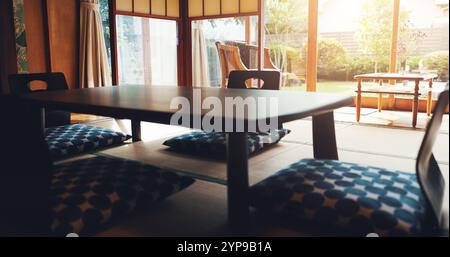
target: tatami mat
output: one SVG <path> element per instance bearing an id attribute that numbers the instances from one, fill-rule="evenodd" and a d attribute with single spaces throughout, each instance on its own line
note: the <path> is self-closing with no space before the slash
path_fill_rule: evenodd
<path id="1" fill-rule="evenodd" d="M 356 109 L 352 107 L 347 107 L 336 110 L 335 114 L 335 118 L 337 122 L 343 122 L 364 125 L 392 128 L 399 128 L 412 129 L 412 111 L 397 111 L 383 110 L 382 112 L 378 112 L 376 109 L 372 109 L 362 108 L 361 120 L 359 124 L 356 121 Z M 425 113 L 419 113 L 418 116 L 417 129 L 424 129 L 428 123 L 430 119 Z M 443 125 L 441 129 L 441 133 L 449 133 L 449 115 L 444 116 Z"/>
<path id="2" fill-rule="evenodd" d="M 207 181 L 213 184 L 226 185 L 226 178 L 227 170 L 225 161 L 213 160 L 204 159 L 182 154 L 178 154 L 168 151 L 166 147 L 162 146 L 160 141 L 142 142 L 107 150 L 101 154 L 140 161 L 183 173 L 198 179 L 200 181 Z M 313 156 L 312 151 L 312 146 L 288 143 L 280 143 L 279 145 L 272 148 L 249 159 L 249 174 L 250 184 L 254 184 L 270 176 L 276 172 L 303 158 L 310 158 Z M 341 161 L 354 162 L 371 166 L 381 166 L 386 168 L 404 171 L 414 173 L 415 160 L 383 156 L 379 156 L 356 152 L 340 150 L 339 152 Z M 449 169 L 447 165 L 440 165 L 442 169 L 448 184 L 449 179 L 448 174 Z M 448 211 L 445 214 L 445 220 L 448 227 Z M 446 198 L 447 208 L 448 210 L 448 189 L 447 187 Z"/>
<path id="3" fill-rule="evenodd" d="M 312 144 L 312 134 L 313 136 L 312 127 L 312 121 L 307 119 L 305 120 L 299 120 L 291 122 L 285 123 L 284 122 L 283 127 L 291 130 L 291 133 L 284 138 L 284 141 L 290 142 L 289 141 L 300 143 Z M 339 131 L 343 129 L 352 125 L 353 124 L 341 123 L 336 123 L 335 126 L 336 131 Z"/>
<path id="4" fill-rule="evenodd" d="M 108 155 L 140 161 L 183 172 L 198 179 L 199 183 L 186 191 L 175 196 L 165 203 L 151 211 L 151 219 L 146 215 L 132 220 L 127 225 L 116 227 L 103 235 L 128 235 L 169 235 L 167 230 L 176 235 L 193 235 L 198 236 L 205 235 L 226 234 L 226 187 L 226 164 L 224 160 L 214 160 L 203 158 L 197 158 L 187 155 L 172 152 L 162 145 L 165 139 L 189 131 L 188 129 L 147 123 L 143 123 L 143 129 L 142 134 L 145 141 L 115 148 L 99 153 Z M 338 122 L 336 124 L 337 141 L 339 150 L 340 160 L 410 172 L 415 172 L 415 159 L 424 133 L 424 129 L 396 128 L 366 124 L 359 125 L 351 122 Z M 279 170 L 303 158 L 313 158 L 311 119 L 284 124 L 286 128 L 292 129 L 292 134 L 286 137 L 282 143 L 254 156 L 249 159 L 249 173 L 250 183 L 254 184 L 273 174 Z M 443 126 L 434 150 L 448 185 L 449 162 L 448 135 L 447 122 Z M 124 121 L 121 125 L 113 121 L 104 122 L 95 124 L 120 129 L 129 130 L 129 121 Z M 172 225 L 163 223 L 173 217 L 177 222 Z M 449 218 L 446 210 L 444 220 L 448 229 Z M 447 211 L 449 201 L 447 185 L 446 197 L 445 201 Z M 188 203 L 196 200 L 195 206 Z M 187 218 L 179 220 L 178 215 Z M 444 118 L 448 122 L 448 115 Z M 190 227 L 196 223 L 200 225 Z"/>
<path id="5" fill-rule="evenodd" d="M 154 236 L 165 237 L 175 236 L 176 237 L 189 237 L 232 236 L 228 224 L 227 211 L 226 186 L 201 181 L 197 181 L 195 184 L 183 191 L 157 204 L 147 211 L 139 215 L 131 217 L 123 222 L 97 235 L 100 237 L 150 237 Z M 262 221 L 255 217 L 252 218 L 253 226 L 253 230 L 249 235 L 265 237 L 294 237 L 305 236 L 302 233 Z"/>

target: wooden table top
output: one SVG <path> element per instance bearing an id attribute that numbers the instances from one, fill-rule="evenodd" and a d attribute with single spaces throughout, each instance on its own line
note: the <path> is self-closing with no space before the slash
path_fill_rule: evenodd
<path id="1" fill-rule="evenodd" d="M 179 110 L 170 108 L 170 102 L 179 97 L 185 97 L 192 107 L 194 95 L 192 88 L 184 87 L 138 86 L 128 86 L 122 86 L 82 89 L 65 90 L 48 92 L 36 92 L 20 96 L 21 99 L 43 107 L 64 110 L 72 112 L 105 116 L 122 119 L 128 119 L 169 124 L 171 116 Z M 258 110 L 258 120 L 274 118 L 279 118 L 282 123 L 330 112 L 336 109 L 354 104 L 353 96 L 344 94 L 314 93 L 262 90 L 236 89 L 206 88 L 200 88 L 202 101 L 208 97 L 216 97 L 224 104 L 226 97 L 241 97 L 245 99 L 248 97 L 263 98 L 267 99 L 272 98 L 278 99 L 278 116 L 272 114 L 262 110 Z M 223 109 L 222 119 L 244 120 L 249 121 L 253 118 L 227 114 Z M 207 114 L 211 110 L 203 110 L 191 113 L 191 118 Z"/>
<path id="2" fill-rule="evenodd" d="M 357 75 L 353 78 L 358 79 L 372 79 L 377 80 L 381 79 L 386 80 L 416 80 L 425 81 L 437 78 L 438 76 L 437 74 L 429 73 L 424 74 L 414 73 L 370 73 L 372 74 L 367 74 Z"/>

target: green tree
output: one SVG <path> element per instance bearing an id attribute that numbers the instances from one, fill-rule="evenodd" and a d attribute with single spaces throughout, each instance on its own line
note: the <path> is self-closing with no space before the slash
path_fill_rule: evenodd
<path id="1" fill-rule="evenodd" d="M 102 18 L 102 22 L 104 29 L 105 35 L 109 37 L 110 36 L 110 32 L 109 13 L 109 0 L 100 0 L 100 13 Z"/>
<path id="2" fill-rule="evenodd" d="M 266 34 L 269 39 L 271 46 L 272 44 L 271 54 L 274 63 L 280 70 L 285 71 L 287 70 L 287 51 L 292 47 L 287 43 L 290 36 L 294 33 L 302 33 L 307 31 L 307 12 L 308 0 L 266 0 L 266 19 L 265 28 Z"/>
<path id="3" fill-rule="evenodd" d="M 307 0 L 266 0 L 266 21 L 265 28 L 267 33 L 276 35 L 283 34 L 306 32 L 307 30 L 307 11 L 304 6 L 308 6 Z"/>
<path id="4" fill-rule="evenodd" d="M 109 7 L 109 0 L 100 0 L 100 13 L 101 15 L 104 32 L 105 43 L 108 55 L 110 69 L 111 71 L 111 39 L 110 26 Z"/>
<path id="5" fill-rule="evenodd" d="M 375 63 L 375 72 L 378 72 L 378 64 L 387 60 L 390 55 L 392 33 L 393 15 L 393 0 L 372 0 L 365 3 L 363 9 L 363 15 L 360 21 L 360 27 L 357 33 L 357 37 L 361 49 L 365 54 L 373 56 Z M 408 21 L 409 13 L 405 11 L 401 11 L 399 21 L 399 29 L 400 33 L 408 33 Z"/>
<path id="6" fill-rule="evenodd" d="M 417 63 L 414 57 L 412 58 L 411 54 L 416 53 L 422 44 L 424 39 L 428 36 L 426 33 L 420 30 L 416 29 L 417 30 L 411 29 L 411 23 L 408 21 L 407 25 L 403 29 L 407 31 L 400 31 L 400 36 L 398 44 L 398 60 L 399 68 L 404 71 L 406 70 L 407 66 L 413 66 Z"/>

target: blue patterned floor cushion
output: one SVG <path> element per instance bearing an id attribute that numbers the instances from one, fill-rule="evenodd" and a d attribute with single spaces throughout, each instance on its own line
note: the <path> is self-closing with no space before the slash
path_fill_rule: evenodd
<path id="1" fill-rule="evenodd" d="M 121 144 L 132 137 L 124 133 L 100 127 L 76 124 L 77 125 L 70 125 L 48 128 L 46 132 L 45 138 L 49 146 L 51 154 L 54 159 L 59 159 L 100 149 Z"/>
<path id="2" fill-rule="evenodd" d="M 103 157 L 95 157 L 95 158 L 80 160 L 56 166 L 51 188 L 51 196 L 52 215 L 51 230 L 55 235 L 64 236 L 71 232 L 86 236 L 91 235 L 134 212 L 142 211 L 152 204 L 186 188 L 194 183 L 194 179 L 171 172 L 162 170 L 156 167 L 122 159 Z"/>
<path id="3" fill-rule="evenodd" d="M 199 131 L 195 131 L 190 133 L 186 134 L 167 140 L 163 144 L 170 147 L 174 151 L 186 153 L 190 154 L 209 155 L 222 157 L 226 156 L 226 133 L 220 133 Z M 279 129 L 266 133 L 248 133 L 248 148 L 249 154 L 254 154 L 268 147 L 276 144 L 285 136 L 291 132 L 287 129 Z"/>
<path id="4" fill-rule="evenodd" d="M 382 236 L 411 236 L 419 235 L 426 207 L 423 195 L 415 174 L 394 171 L 373 167 L 366 167 L 355 164 L 332 161 L 324 161 L 309 159 L 305 159 L 281 171 L 251 188 L 251 201 L 253 206 L 264 213 L 272 214 L 292 226 L 319 234 L 354 236 L 365 236 L 370 233 L 376 233 Z"/>

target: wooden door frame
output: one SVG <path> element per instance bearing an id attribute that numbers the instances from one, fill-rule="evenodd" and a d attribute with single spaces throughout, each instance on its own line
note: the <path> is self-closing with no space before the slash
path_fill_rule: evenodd
<path id="1" fill-rule="evenodd" d="M 183 6 L 183 27 L 185 28 L 184 35 L 184 45 L 185 49 L 192 49 L 192 21 L 229 18 L 244 17 L 245 19 L 245 41 L 247 42 L 251 39 L 251 34 L 250 17 L 254 16 L 258 17 L 258 70 L 262 70 L 264 65 L 264 37 L 265 33 L 264 26 L 264 0 L 258 0 L 258 12 L 252 12 L 235 14 L 231 14 L 209 15 L 205 15 L 205 11 L 203 8 L 203 15 L 198 17 L 189 17 L 189 10 L 188 1 L 180 0 L 186 4 L 179 6 Z M 185 81 L 184 85 L 192 88 L 192 55 L 191 51 L 184 51 L 184 55 L 183 57 L 185 61 L 183 68 L 185 68 Z"/>
<path id="2" fill-rule="evenodd" d="M 307 52 L 306 75 L 306 86 L 308 92 L 316 92 L 317 88 L 317 67 L 318 45 L 318 25 L 319 5 L 318 0 L 309 0 L 308 5 L 308 42 L 307 48 L 308 48 Z"/>
<path id="3" fill-rule="evenodd" d="M 140 17 L 173 20 L 177 22 L 178 38 L 177 56 L 178 70 L 178 85 L 192 87 L 192 52 L 188 49 L 192 49 L 192 21 L 199 20 L 239 17 L 244 17 L 257 16 L 261 22 L 258 22 L 258 29 L 259 33 L 258 38 L 258 45 L 263 47 L 258 47 L 258 66 L 261 70 L 264 63 L 264 27 L 263 0 L 258 0 L 258 5 L 259 11 L 239 14 L 227 15 L 228 14 L 209 16 L 203 15 L 200 17 L 189 17 L 189 4 L 187 0 L 179 0 L 179 6 L 180 14 L 178 18 L 173 17 L 145 14 L 139 14 L 132 12 L 116 11 L 116 0 L 109 0 L 109 7 L 111 42 L 111 54 L 112 80 L 114 85 L 119 85 L 119 77 L 117 41 L 116 16 L 119 15 L 124 15 Z M 249 25 L 246 23 L 246 39 L 249 40 L 251 33 L 247 30 Z M 133 1 L 133 10 L 134 8 L 134 0 Z"/>
<path id="4" fill-rule="evenodd" d="M 178 26 L 179 34 L 178 32 L 179 41 L 178 56 L 178 60 L 179 68 L 178 66 L 179 82 L 179 86 L 188 86 L 192 87 L 192 52 L 188 50 L 192 48 L 192 25 L 188 18 L 189 14 L 188 1 L 180 0 L 180 12 L 181 22 Z"/>
<path id="5" fill-rule="evenodd" d="M 179 18 L 162 17 L 160 16 L 140 14 L 132 14 L 125 12 L 120 12 L 116 11 L 115 0 L 109 0 L 110 6 L 110 16 L 112 64 L 113 84 L 117 85 L 119 81 L 118 75 L 117 54 L 116 15 L 128 15 L 151 18 L 177 20 L 178 36 L 178 47 L 177 51 L 178 61 L 178 85 L 192 87 L 192 52 L 188 49 L 192 49 L 192 21 L 199 20 L 240 17 L 246 17 L 246 42 L 252 37 L 249 31 L 250 26 L 248 24 L 250 16 L 257 16 L 260 22 L 258 22 L 258 45 L 263 47 L 258 48 L 258 68 L 262 70 L 264 62 L 264 10 L 263 6 L 264 0 L 258 0 L 259 7 L 259 11 L 254 13 L 248 13 L 241 15 L 222 15 L 194 17 L 189 17 L 189 6 L 187 0 L 180 0 L 180 13 Z M 308 45 L 306 71 L 307 91 L 315 92 L 317 87 L 318 23 L 318 19 L 319 9 L 318 0 L 309 0 L 308 7 Z M 397 72 L 397 56 L 399 21 L 400 5 L 400 0 L 393 0 L 393 22 L 392 26 L 393 30 L 391 43 L 390 64 L 390 72 Z M 395 98 L 389 98 L 388 105 L 393 108 L 397 107 Z M 402 107 L 405 103 L 401 101 Z"/>
<path id="6" fill-rule="evenodd" d="M 13 13 L 13 4 L 12 0 L 2 0 L 0 3 L 0 35 L 2 35 L 2 39 L 0 43 L 0 94 L 9 94 L 9 89 L 8 76 L 12 74 L 16 74 L 18 72 L 17 63 L 15 36 L 14 20 Z"/>
<path id="7" fill-rule="evenodd" d="M 391 41 L 390 58 L 390 62 L 389 71 L 392 73 L 396 73 L 398 70 L 398 65 L 397 67 L 398 59 L 398 50 L 399 30 L 400 8 L 400 0 L 393 0 L 393 5 L 392 32 Z M 395 95 L 391 94 L 388 99 L 388 104 L 391 108 L 395 106 L 396 100 Z M 390 85 L 395 85 L 396 81 L 389 81 Z"/>
<path id="8" fill-rule="evenodd" d="M 177 51 L 177 63 L 178 65 L 177 70 L 178 86 L 185 85 L 185 70 L 183 69 L 185 64 L 184 50 L 186 46 L 186 41 L 183 39 L 187 36 L 184 34 L 185 29 L 183 25 L 184 6 L 186 5 L 187 1 L 183 0 L 179 0 L 180 8 L 180 13 L 179 17 L 172 17 L 168 16 L 167 11 L 167 0 L 166 1 L 166 16 L 160 15 L 134 13 L 134 0 L 132 0 L 132 4 L 133 8 L 132 12 L 118 11 L 116 7 L 116 0 L 108 0 L 109 6 L 109 12 L 110 34 L 111 55 L 112 79 L 113 85 L 119 85 L 120 78 L 119 77 L 118 56 L 117 33 L 117 15 L 131 16 L 136 17 L 175 21 L 177 25 L 177 36 L 178 40 Z M 149 0 L 150 4 L 150 12 L 151 10 L 151 0 Z"/>

